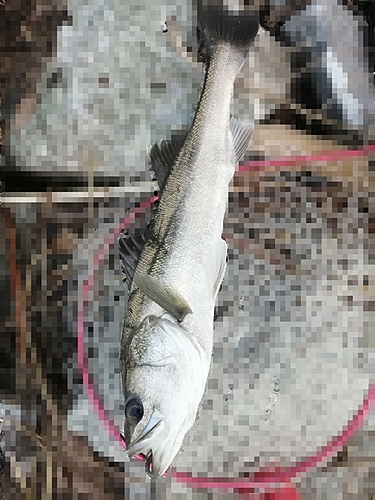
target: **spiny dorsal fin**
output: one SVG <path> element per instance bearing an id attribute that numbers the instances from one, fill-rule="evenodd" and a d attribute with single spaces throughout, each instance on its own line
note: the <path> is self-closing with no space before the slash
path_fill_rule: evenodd
<path id="1" fill-rule="evenodd" d="M 150 147 L 149 151 L 148 151 L 150 170 L 154 175 L 153 179 L 158 181 L 160 191 L 162 191 L 164 187 L 174 162 L 182 147 L 184 141 L 180 139 L 176 139 L 171 141 L 162 140 Z"/>
<path id="2" fill-rule="evenodd" d="M 180 322 L 184 319 L 186 315 L 192 312 L 187 302 L 178 292 L 167 285 L 161 283 L 151 276 L 138 273 L 134 273 L 134 282 L 141 291 Z"/>
<path id="3" fill-rule="evenodd" d="M 243 156 L 249 147 L 252 141 L 254 130 L 254 124 L 252 123 L 241 121 L 238 117 L 231 116 L 230 123 L 230 128 L 232 135 L 233 146 L 236 160 L 236 165 L 243 157 Z"/>

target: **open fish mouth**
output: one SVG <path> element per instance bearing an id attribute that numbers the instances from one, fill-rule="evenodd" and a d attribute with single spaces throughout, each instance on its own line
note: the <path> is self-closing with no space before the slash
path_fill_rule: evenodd
<path id="1" fill-rule="evenodd" d="M 159 475 L 161 474 L 154 474 L 153 471 L 153 455 L 151 451 L 147 456 L 145 462 L 145 469 L 147 476 L 151 479 L 155 479 L 161 476 Z M 166 476 L 170 467 L 168 467 L 168 469 L 164 472 L 163 476 Z"/>
<path id="2" fill-rule="evenodd" d="M 155 479 L 161 476 L 159 475 L 161 474 L 154 474 L 153 469 L 153 454 L 151 449 L 147 455 L 142 454 L 144 453 L 139 454 L 141 455 L 145 462 L 145 471 L 147 475 L 150 479 Z M 162 475 L 166 476 L 168 471 L 170 467 L 168 467 L 168 469 Z"/>
<path id="3" fill-rule="evenodd" d="M 129 457 L 133 457 L 134 455 L 139 454 L 143 456 L 144 458 L 148 458 L 149 455 L 148 451 L 152 450 L 152 442 L 156 436 L 160 434 L 164 428 L 164 421 L 161 417 L 155 416 L 151 416 L 150 420 L 138 438 L 132 442 L 128 449 L 128 453 Z"/>
<path id="4" fill-rule="evenodd" d="M 164 422 L 161 417 L 153 415 L 141 434 L 128 448 L 128 454 L 130 458 L 138 454 L 142 458 L 145 463 L 145 471 L 149 478 L 154 479 L 160 476 L 160 474 L 153 474 L 153 447 L 158 446 L 158 439 L 155 443 L 155 438 L 160 435 L 164 428 Z"/>
<path id="5" fill-rule="evenodd" d="M 145 462 L 145 466 L 146 474 L 147 474 L 149 478 L 153 479 L 157 476 L 153 474 L 152 469 L 153 455 L 151 451 L 146 458 Z"/>

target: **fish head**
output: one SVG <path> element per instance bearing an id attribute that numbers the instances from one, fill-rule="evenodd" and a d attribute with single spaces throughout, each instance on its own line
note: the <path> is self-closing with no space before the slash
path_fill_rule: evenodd
<path id="1" fill-rule="evenodd" d="M 129 456 L 142 454 L 148 457 L 147 464 L 152 464 L 152 471 L 148 466 L 148 474 L 152 477 L 158 477 L 165 473 L 180 450 L 185 436 L 195 421 L 199 405 L 203 396 L 208 375 L 206 355 L 203 350 L 189 332 L 171 318 L 150 316 L 145 319 L 133 337 L 127 352 L 123 374 L 123 381 L 125 401 L 124 436 Z"/>

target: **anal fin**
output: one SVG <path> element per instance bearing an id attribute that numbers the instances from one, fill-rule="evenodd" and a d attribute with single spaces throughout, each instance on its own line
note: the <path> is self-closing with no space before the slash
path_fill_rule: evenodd
<path id="1" fill-rule="evenodd" d="M 252 142 L 254 130 L 254 124 L 249 122 L 242 121 L 238 118 L 234 116 L 231 116 L 230 121 L 230 129 L 231 131 L 236 164 L 241 160 Z"/>
<path id="2" fill-rule="evenodd" d="M 212 292 L 212 298 L 216 299 L 218 293 L 223 279 L 225 274 L 226 269 L 227 257 L 227 245 L 225 241 L 221 237 L 213 246 L 211 251 L 208 252 L 205 261 L 205 267 L 207 274 L 208 283 Z"/>

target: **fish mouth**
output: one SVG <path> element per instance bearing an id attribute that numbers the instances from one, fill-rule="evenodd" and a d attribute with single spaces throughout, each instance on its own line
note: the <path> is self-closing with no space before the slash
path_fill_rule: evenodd
<path id="1" fill-rule="evenodd" d="M 155 474 L 153 471 L 153 454 L 151 450 L 147 455 L 143 453 L 139 453 L 138 455 L 142 458 L 145 463 L 145 469 L 147 476 L 151 479 L 155 479 L 161 476 L 163 474 Z M 167 474 L 167 471 L 165 471 L 164 476 L 168 475 Z"/>
<path id="2" fill-rule="evenodd" d="M 160 434 L 164 428 L 164 422 L 161 417 L 156 415 L 152 415 L 149 421 L 144 429 L 138 438 L 132 442 L 128 449 L 128 454 L 130 458 L 137 454 L 143 454 L 146 458 L 149 454 L 149 452 L 152 448 L 152 442 L 156 436 Z"/>
<path id="3" fill-rule="evenodd" d="M 136 455 L 140 456 L 145 463 L 145 470 L 148 477 L 154 479 L 165 474 L 171 463 L 175 455 L 170 449 L 165 454 L 165 428 L 166 424 L 163 418 L 157 414 L 153 414 L 142 432 L 131 444 L 128 448 L 128 454 L 130 458 Z"/>
<path id="4" fill-rule="evenodd" d="M 162 475 L 167 475 L 167 471 L 168 469 L 163 473 L 164 472 L 154 473 L 153 470 L 153 454 L 151 451 L 147 457 L 145 457 L 145 468 L 147 476 L 151 479 L 155 479 L 161 476 Z"/>

